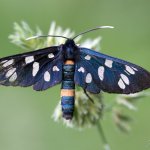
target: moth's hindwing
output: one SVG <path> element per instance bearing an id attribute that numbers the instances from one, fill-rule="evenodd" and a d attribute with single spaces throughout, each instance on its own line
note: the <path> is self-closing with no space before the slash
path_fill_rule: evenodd
<path id="1" fill-rule="evenodd" d="M 78 53 L 78 58 L 77 56 L 76 61 L 75 77 L 74 79 L 76 84 L 77 84 L 82 87 L 86 90 L 93 93 L 98 93 L 101 91 L 100 90 L 111 93 L 119 93 L 126 94 L 133 93 L 141 91 L 150 87 L 150 73 L 141 67 L 138 66 L 123 60 L 111 57 L 97 52 L 86 48 L 79 48 Z"/>
<path id="2" fill-rule="evenodd" d="M 54 46 L 56 47 L 50 47 L 35 51 L 7 57 L 0 59 L 0 83 L 1 85 L 10 86 L 21 86 L 25 87 L 33 85 L 35 90 L 44 90 L 61 82 L 62 78 L 62 56 L 61 52 L 58 47 Z"/>

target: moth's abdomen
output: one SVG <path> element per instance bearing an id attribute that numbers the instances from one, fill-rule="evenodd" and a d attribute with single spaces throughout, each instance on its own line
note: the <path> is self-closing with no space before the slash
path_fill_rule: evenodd
<path id="1" fill-rule="evenodd" d="M 72 119 L 74 110 L 74 102 L 75 92 L 74 88 L 75 90 L 74 75 L 75 68 L 74 61 L 72 60 L 67 60 L 64 65 L 63 68 L 63 76 L 61 92 L 61 103 L 62 107 L 63 117 L 68 120 L 71 119 Z"/>

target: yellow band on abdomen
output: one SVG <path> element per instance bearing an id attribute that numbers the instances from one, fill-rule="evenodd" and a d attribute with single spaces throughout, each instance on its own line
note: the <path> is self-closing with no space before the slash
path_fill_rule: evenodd
<path id="1" fill-rule="evenodd" d="M 72 60 L 67 60 L 66 59 L 65 64 L 69 65 L 73 65 L 74 63 L 74 61 Z"/>
<path id="2" fill-rule="evenodd" d="M 75 96 L 75 90 L 73 89 L 61 89 L 61 97 L 64 96 Z"/>

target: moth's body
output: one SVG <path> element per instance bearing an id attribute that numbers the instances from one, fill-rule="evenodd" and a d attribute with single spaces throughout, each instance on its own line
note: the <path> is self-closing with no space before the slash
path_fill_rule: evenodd
<path id="1" fill-rule="evenodd" d="M 74 74 L 75 68 L 74 61 L 72 60 L 66 60 L 63 66 L 63 75 L 62 79 L 61 96 L 61 100 L 63 115 L 64 118 L 68 119 L 72 119 L 74 108 L 75 92 Z"/>
<path id="2" fill-rule="evenodd" d="M 65 46 L 64 44 L 62 49 L 64 52 L 64 56 L 63 73 L 62 79 L 61 96 L 61 106 L 62 104 L 63 117 L 67 119 L 72 119 L 73 114 L 74 110 L 75 91 L 74 75 L 75 69 L 75 51 L 77 48 L 73 40 L 67 40 Z"/>
<path id="3" fill-rule="evenodd" d="M 148 88 L 150 88 L 150 73 L 141 67 L 123 60 L 112 57 L 86 48 L 80 47 L 75 44 L 73 40 L 69 39 L 65 43 L 59 46 L 54 46 L 27 53 L 16 55 L 11 56 L 0 59 L 0 85 L 11 86 L 23 86 L 21 87 L 33 86 L 34 90 L 40 91 L 45 90 L 57 84 L 61 83 L 61 100 L 63 115 L 64 119 L 72 119 L 73 115 L 74 108 L 75 92 L 75 84 L 76 84 L 82 87 L 84 91 L 90 92 L 94 94 L 100 93 L 101 90 L 105 92 L 114 93 L 126 94 L 138 92 Z"/>

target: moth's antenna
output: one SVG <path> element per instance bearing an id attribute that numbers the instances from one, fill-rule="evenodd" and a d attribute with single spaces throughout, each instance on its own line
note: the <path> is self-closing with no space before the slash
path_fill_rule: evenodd
<path id="1" fill-rule="evenodd" d="M 112 26 L 98 26 L 100 27 L 93 28 L 86 31 L 80 33 L 71 39 L 74 39 L 78 37 L 79 36 L 92 31 L 100 29 L 109 28 L 115 28 Z"/>
<path id="2" fill-rule="evenodd" d="M 35 35 L 37 36 L 33 36 L 26 39 L 27 40 L 36 39 L 37 38 L 50 37 L 58 37 L 62 38 L 69 39 L 69 38 L 63 36 L 55 35 Z"/>

